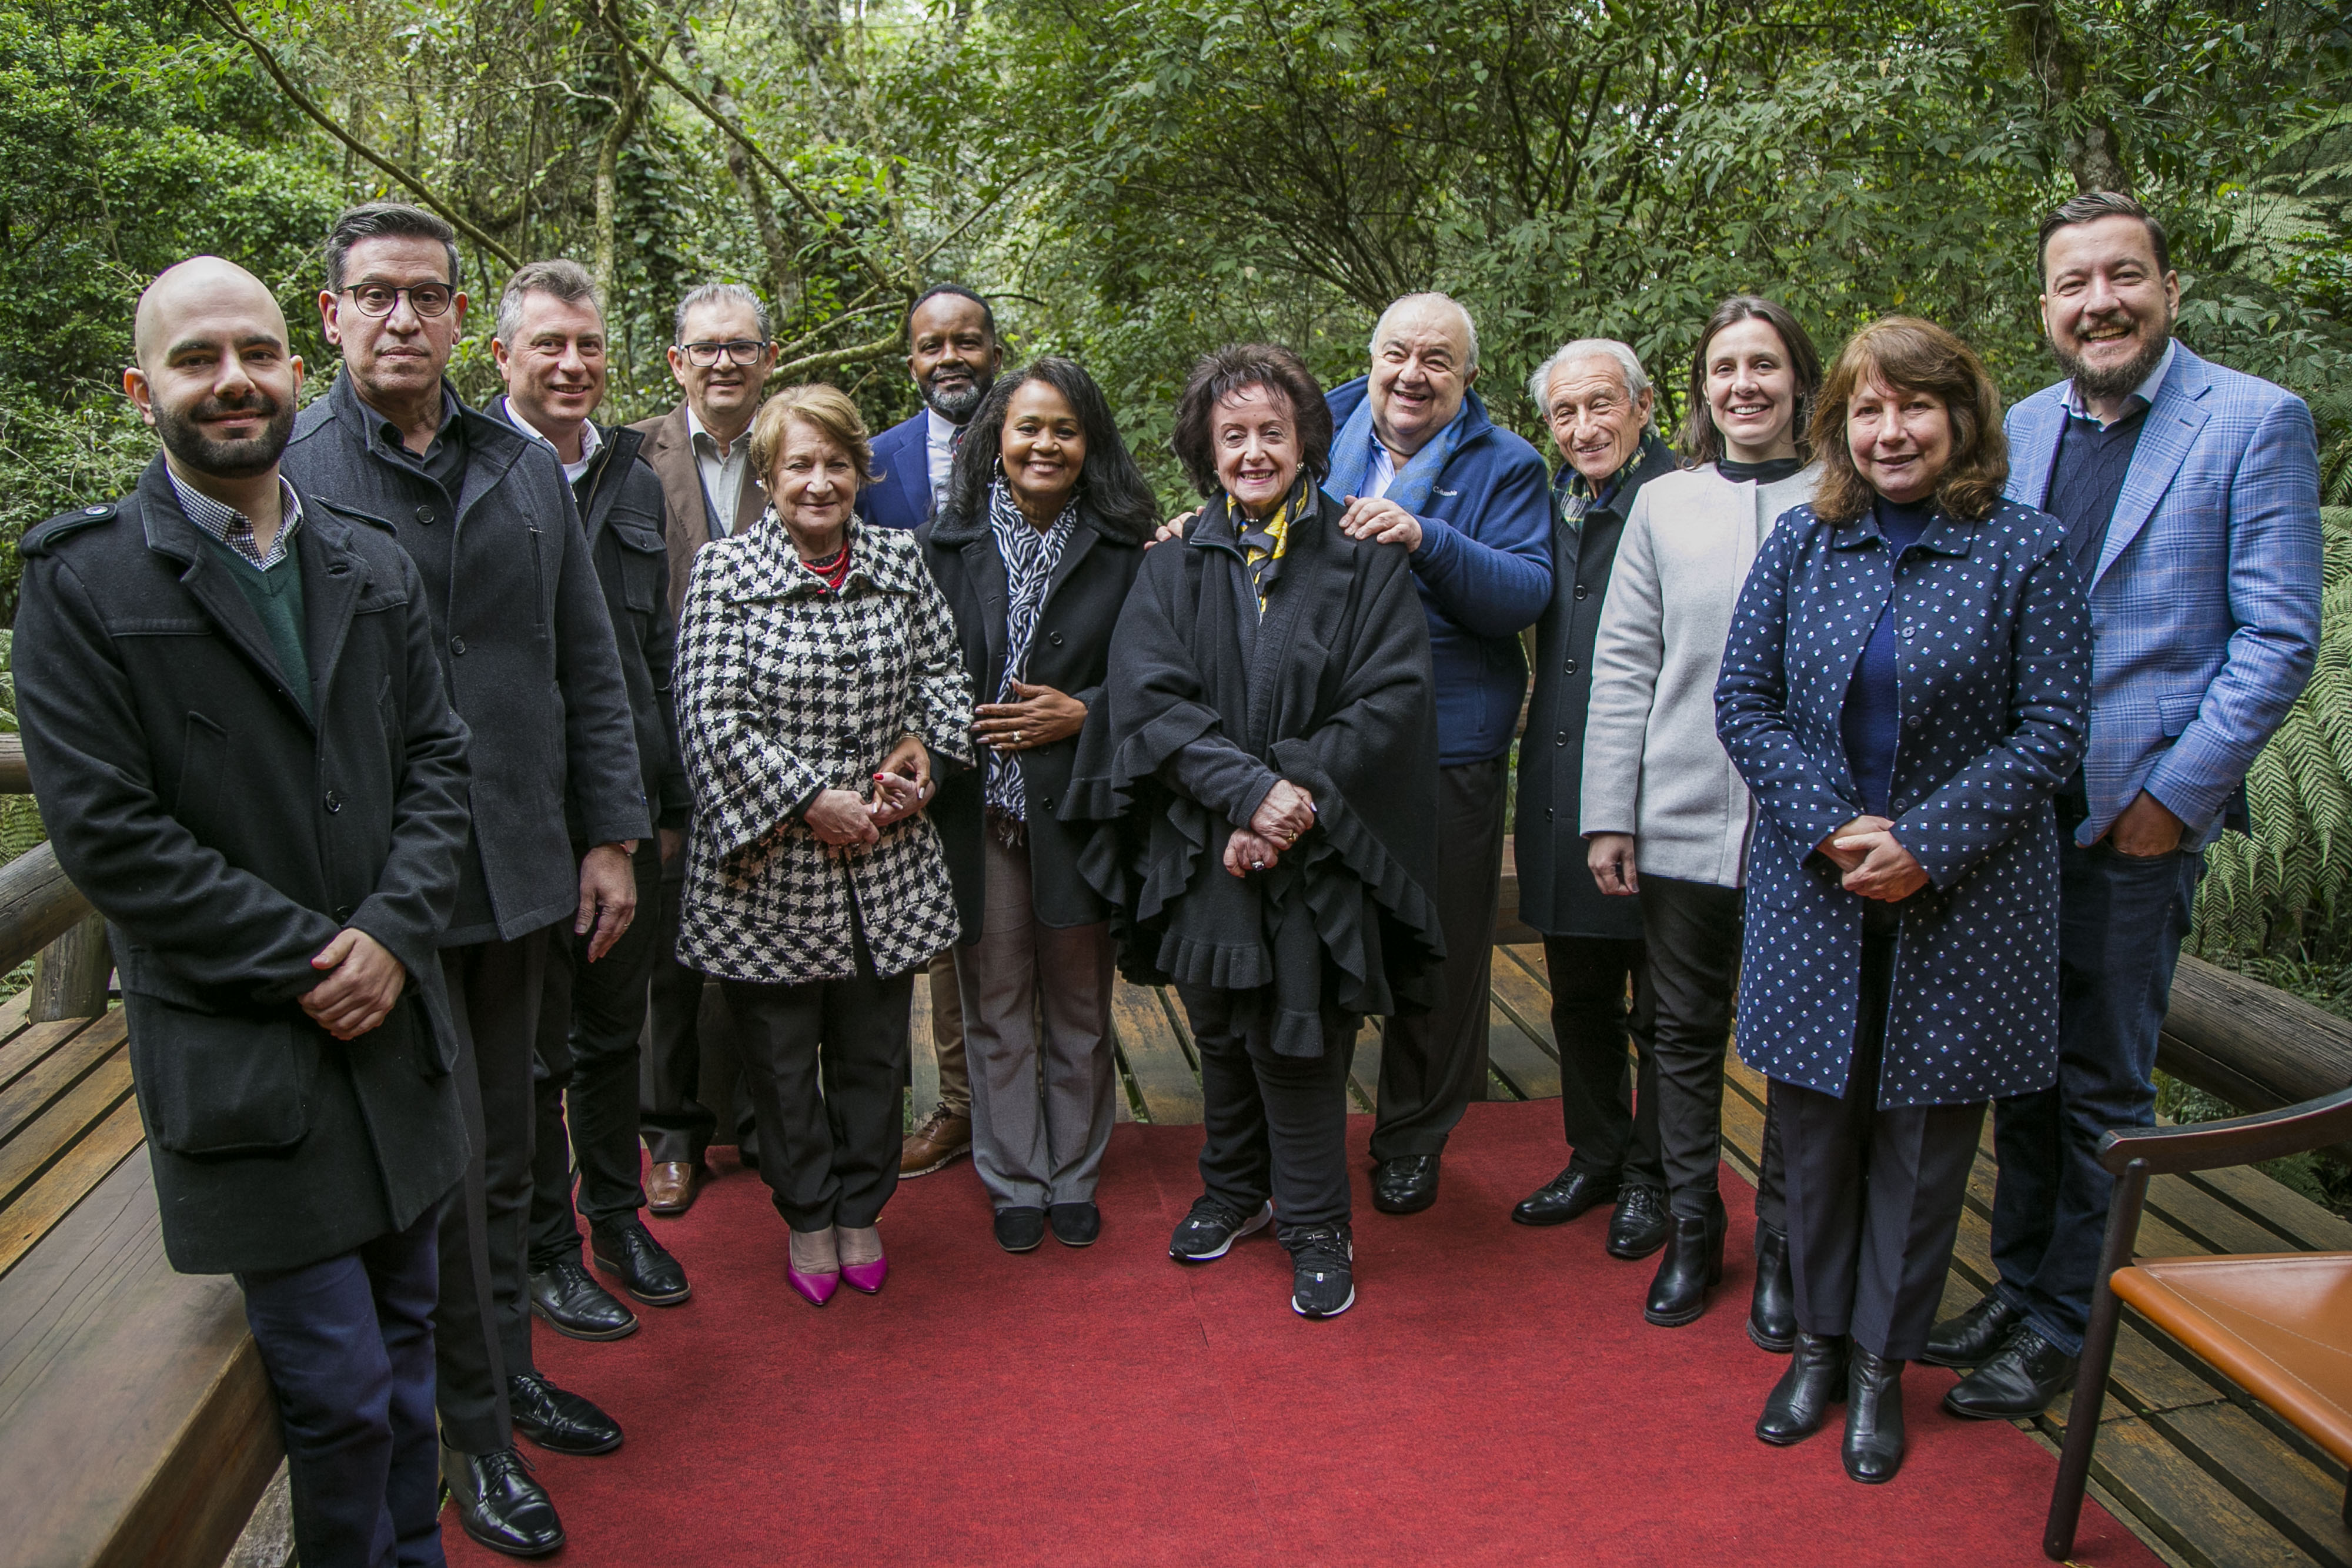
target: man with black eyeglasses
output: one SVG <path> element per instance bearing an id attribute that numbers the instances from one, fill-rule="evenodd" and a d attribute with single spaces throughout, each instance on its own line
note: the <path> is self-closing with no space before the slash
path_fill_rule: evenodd
<path id="1" fill-rule="evenodd" d="M 319 298 L 326 340 L 341 350 L 343 374 L 298 418 L 282 466 L 301 490 L 388 524 L 418 569 L 451 705 L 468 727 L 469 841 L 459 855 L 456 907 L 439 942 L 457 1045 L 455 1076 L 471 1151 L 459 1198 L 448 1204 L 441 1233 L 436 1364 L 445 1473 L 465 1531 L 482 1545 L 515 1555 L 543 1555 L 565 1539 L 553 1506 L 512 1446 L 516 1429 L 550 1450 L 600 1454 L 621 1444 L 620 1428 L 589 1401 L 554 1387 L 534 1369 L 524 1239 L 531 1196 L 535 1040 L 550 931 L 562 920 L 601 957 L 625 932 L 636 911 L 632 851 L 652 831 L 621 664 L 574 501 L 556 455 L 543 444 L 462 403 L 443 374 L 467 314 L 452 228 L 418 207 L 378 202 L 342 213 L 326 238 L 327 286 Z M 575 862 L 567 825 L 567 802 L 590 849 Z"/>
<path id="2" fill-rule="evenodd" d="M 709 283 L 691 289 L 677 307 L 668 363 L 685 398 L 670 413 L 631 426 L 645 437 L 642 457 L 662 482 L 672 621 L 682 607 L 697 551 L 710 541 L 741 533 L 760 518 L 767 500 L 751 469 L 749 431 L 777 356 L 766 308 L 754 292 L 740 284 Z M 704 1083 L 701 1019 L 706 1003 L 704 976 L 677 963 L 674 956 L 682 891 L 684 859 L 673 853 L 664 859 L 652 996 L 652 1038 L 643 1065 L 639 1124 L 651 1160 L 644 1186 L 650 1214 L 672 1218 L 688 1209 L 708 1170 L 703 1160 L 721 1112 L 735 1099 L 723 1078 Z M 746 1165 L 757 1162 L 757 1139 L 748 1109 L 738 1109 L 736 1134 Z M 728 1062 L 732 1042 L 726 1030 L 714 1029 L 710 1041 L 714 1066 Z M 707 1004 L 721 1018 L 725 1005 L 714 984 Z"/>

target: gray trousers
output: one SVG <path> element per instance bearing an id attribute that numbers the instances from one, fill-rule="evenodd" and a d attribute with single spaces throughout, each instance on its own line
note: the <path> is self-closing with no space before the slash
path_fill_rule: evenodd
<path id="1" fill-rule="evenodd" d="M 974 1166 L 995 1207 L 1036 1207 L 1092 1201 L 1114 1118 L 1117 1079 L 1109 1026 L 1115 951 L 1106 922 L 1062 929 L 1043 925 L 1034 916 L 1028 848 L 1003 845 L 992 823 L 984 834 L 985 902 L 982 938 L 954 949 L 955 974 L 962 1002 L 962 1053 L 970 1076 Z"/>

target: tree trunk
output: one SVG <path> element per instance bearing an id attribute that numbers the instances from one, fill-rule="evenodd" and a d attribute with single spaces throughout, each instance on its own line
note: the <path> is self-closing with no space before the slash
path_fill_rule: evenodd
<path id="1" fill-rule="evenodd" d="M 731 136 L 726 138 L 725 163 L 743 201 L 751 211 L 766 261 L 773 319 L 780 323 L 790 319 L 798 309 L 800 289 L 792 238 L 784 230 L 760 172 L 740 142 Z M 709 97 L 712 106 L 740 126 L 747 124 L 723 77 L 707 67 L 682 17 L 673 26 L 683 66 L 709 82 Z"/>
<path id="2" fill-rule="evenodd" d="M 2011 8 L 2012 37 L 2045 93 L 2049 108 L 2059 125 L 2056 152 L 2073 176 L 2079 193 L 2105 190 L 2126 193 L 2132 184 L 2117 133 L 2107 116 L 2081 108 L 2088 71 L 2081 47 L 2065 32 L 2056 0 L 2032 0 Z"/>

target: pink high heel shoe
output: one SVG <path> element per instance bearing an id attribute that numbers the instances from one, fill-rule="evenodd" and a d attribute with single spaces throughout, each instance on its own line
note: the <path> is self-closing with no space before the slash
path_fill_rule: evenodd
<path id="1" fill-rule="evenodd" d="M 788 1264 L 787 1281 L 792 1289 L 813 1305 L 818 1307 L 824 1307 L 835 1294 L 844 1277 L 844 1270 L 804 1273 Z"/>
<path id="2" fill-rule="evenodd" d="M 810 1233 L 792 1232 L 786 1280 L 793 1290 L 815 1307 L 824 1307 L 835 1294 L 843 1278 L 831 1229 Z"/>
<path id="3" fill-rule="evenodd" d="M 864 1251 L 869 1244 L 875 1254 L 869 1260 L 857 1262 L 843 1261 L 840 1271 L 842 1282 L 868 1296 L 878 1292 L 888 1275 L 889 1264 L 874 1227 L 853 1230 L 836 1227 L 834 1234 L 837 1252 Z"/>

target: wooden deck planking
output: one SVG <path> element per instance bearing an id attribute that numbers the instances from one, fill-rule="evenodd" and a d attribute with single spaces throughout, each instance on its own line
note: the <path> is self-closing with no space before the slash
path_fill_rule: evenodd
<path id="1" fill-rule="evenodd" d="M 1199 1123 L 1203 1104 L 1200 1082 L 1170 1010 L 1173 999 L 1150 988 L 1137 987 L 1122 979 L 1115 987 L 1112 1013 L 1113 1030 L 1120 1058 L 1136 1089 L 1145 1119 L 1151 1123 Z"/>
<path id="2" fill-rule="evenodd" d="M 1490 1001 L 1488 1040 L 1489 1065 L 1520 1100 L 1556 1098 L 1561 1093 L 1559 1069 L 1557 1058 L 1536 1043 L 1501 1003 Z"/>

